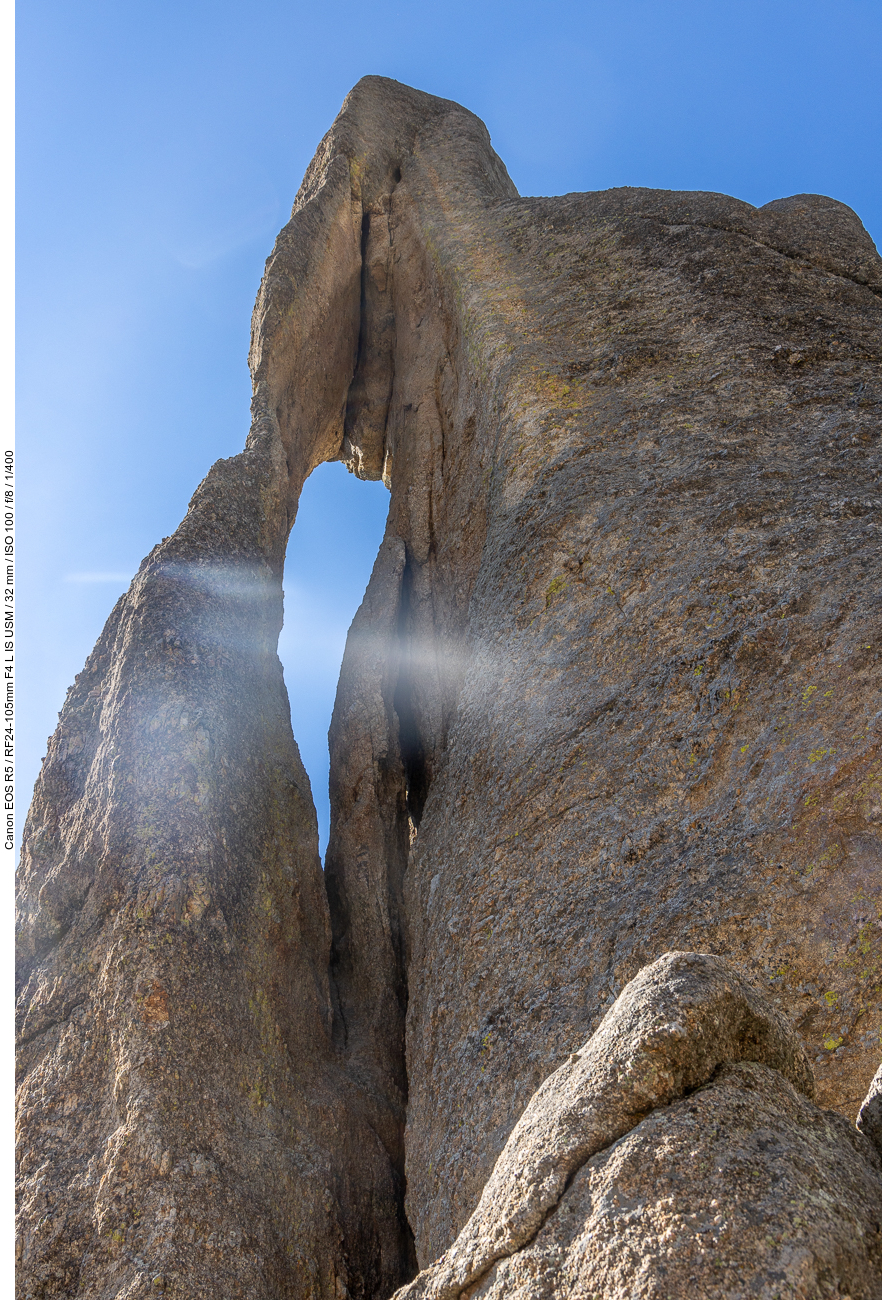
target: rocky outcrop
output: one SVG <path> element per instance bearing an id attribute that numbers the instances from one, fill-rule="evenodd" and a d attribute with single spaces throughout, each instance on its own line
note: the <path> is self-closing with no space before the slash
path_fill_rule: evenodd
<path id="1" fill-rule="evenodd" d="M 400 1209 L 401 1187 L 370 1106 L 344 1070 L 333 1048 L 328 959 L 331 939 L 309 784 L 292 737 L 287 700 L 275 648 L 282 618 L 281 551 L 285 539 L 284 458 L 260 445 L 215 467 L 195 496 L 182 528 L 148 556 L 68 697 L 31 808 L 21 884 L 20 1162 L 22 1295 L 211 1294 L 221 1278 L 228 1296 L 331 1295 L 343 1287 L 378 1292 L 400 1280 L 408 1246 Z M 362 1215 L 368 1197 L 377 1205 L 370 1221 Z"/>
<path id="2" fill-rule="evenodd" d="M 667 1292 L 687 1295 L 688 1150 L 730 1163 L 736 1183 L 769 1129 L 797 1199 L 832 1177 L 851 1224 L 865 1224 L 874 1148 L 850 1126 L 879 1061 L 881 970 L 878 517 L 882 263 L 856 215 L 833 200 L 804 195 L 756 208 L 723 196 L 628 189 L 550 199 L 519 199 L 479 120 L 460 107 L 375 77 L 358 84 L 317 152 L 267 265 L 252 324 L 253 425 L 243 454 L 213 466 L 179 529 L 148 556 L 67 698 L 33 798 L 19 876 L 22 1296 L 226 1293 L 238 1297 L 385 1296 L 450 1248 L 507 1166 L 502 1153 L 537 1086 L 586 1042 L 606 1042 L 621 989 L 663 953 L 692 950 L 723 955 L 740 1025 L 764 1025 L 771 1058 L 744 1050 L 739 1028 L 689 1094 L 647 1091 L 625 1129 L 601 1064 L 563 1066 L 578 1114 L 601 1096 L 607 1142 L 582 1158 L 556 1212 L 471 1283 L 513 1289 L 593 1242 L 574 1275 L 610 1297 L 666 1267 L 642 1214 L 614 1220 L 626 1251 L 592 1227 L 614 1182 L 640 1192 L 640 1163 L 655 1142 L 673 1202 L 645 1198 L 646 1213 L 681 1253 Z M 348 641 L 331 731 L 332 835 L 323 876 L 308 781 L 298 757 L 277 652 L 285 545 L 306 475 L 333 458 L 391 487 L 387 533 Z M 876 1245 L 843 1237 L 819 1209 L 814 1267 L 858 1297 Z M 749 1234 L 720 1267 L 767 1269 L 776 1249 Z M 814 1067 L 819 1110 L 803 1097 L 794 1048 L 783 1023 L 798 1035 Z M 738 1204 L 767 1213 L 765 1176 Z"/>
<path id="3" fill-rule="evenodd" d="M 882 1173 L 848 1120 L 813 1106 L 776 1072 L 755 1063 L 722 1066 L 711 1083 L 665 1110 L 655 1111 L 624 1138 L 581 1167 L 553 1215 L 523 1249 L 497 1262 L 469 1294 L 479 1296 L 563 1296 L 583 1292 L 613 1298 L 769 1295 L 831 1297 L 847 1294 L 869 1298 L 882 1296 L 882 1248 L 878 1229 Z"/>
<path id="4" fill-rule="evenodd" d="M 516 1124 L 466 1227 L 445 1254 L 399 1294 L 399 1300 L 452 1300 L 460 1296 L 538 1296 L 584 1294 L 617 1297 L 709 1294 L 882 1295 L 882 1165 L 877 1152 L 841 1117 L 811 1105 L 813 1074 L 797 1036 L 766 999 L 745 983 L 728 963 L 709 955 L 675 953 L 657 960 L 627 986 L 587 1044 L 543 1083 Z"/>

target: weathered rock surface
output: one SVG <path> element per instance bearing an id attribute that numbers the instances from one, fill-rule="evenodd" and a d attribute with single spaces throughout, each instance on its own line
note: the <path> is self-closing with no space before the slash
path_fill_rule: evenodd
<path id="1" fill-rule="evenodd" d="M 686 948 L 726 953 L 772 993 L 803 1034 L 818 1069 L 819 1099 L 853 1117 L 879 1060 L 879 963 L 878 456 L 878 402 L 880 296 L 789 251 L 802 223 L 851 221 L 841 209 L 806 203 L 785 254 L 765 239 L 765 217 L 715 197 L 631 193 L 500 204 L 485 221 L 480 263 L 505 266 L 476 298 L 487 364 L 484 405 L 493 411 L 485 536 L 462 643 L 465 672 L 450 725 L 421 731 L 433 774 L 406 877 L 411 946 L 408 1023 L 408 1211 L 422 1263 L 441 1252 L 469 1216 L 517 1115 L 544 1074 L 580 1042 L 624 983 L 661 951 Z M 411 689 L 411 699 L 433 698 L 427 671 Z"/>
<path id="2" fill-rule="evenodd" d="M 744 1297 L 748 1295 L 876 1298 L 882 1294 L 882 1244 L 879 1233 L 882 1167 L 868 1158 L 853 1127 L 837 1113 L 814 1108 L 776 1073 L 758 1064 L 724 1066 L 710 1083 L 664 1111 L 655 1111 L 621 1141 L 582 1167 L 557 1209 L 529 1246 L 495 1265 L 471 1295 L 519 1296 L 591 1294 L 623 1300 L 676 1296 Z"/>
<path id="3" fill-rule="evenodd" d="M 627 986 L 588 1043 L 539 1088 L 512 1132 L 470 1220 L 448 1252 L 399 1293 L 399 1300 L 451 1300 L 459 1296 L 601 1295 L 607 1297 L 790 1295 L 882 1296 L 882 1162 L 877 1151 L 843 1117 L 810 1104 L 813 1077 L 798 1038 L 769 1002 L 744 982 L 730 964 L 709 955 L 676 953 L 657 960 Z"/>
<path id="4" fill-rule="evenodd" d="M 146 560 L 67 699 L 32 806 L 22 877 L 20 1086 L 21 1288 L 27 1296 L 212 1294 L 221 1278 L 227 1296 L 334 1295 L 341 1285 L 380 1292 L 399 1278 L 408 1248 L 400 1208 L 401 1190 L 372 1109 L 347 1077 L 332 1047 L 332 1008 L 328 977 L 330 934 L 309 784 L 291 734 L 288 705 L 275 648 L 282 617 L 279 528 L 285 537 L 284 497 L 278 493 L 278 461 L 257 448 L 215 468 L 195 497 L 184 525 Z M 371 1220 L 362 1214 L 366 1198 L 377 1206 Z M 348 1264 L 358 1254 L 355 1280 Z"/>
<path id="5" fill-rule="evenodd" d="M 550 199 L 519 199 L 479 120 L 460 107 L 379 78 L 358 84 L 319 149 L 267 265 L 252 324 L 253 425 L 243 454 L 213 466 L 177 532 L 148 556 L 70 693 L 51 741 L 26 829 L 20 877 L 21 1295 L 30 1297 L 168 1294 L 272 1297 L 389 1295 L 427 1265 L 463 1230 L 535 1088 L 595 1030 L 624 985 L 665 951 L 696 950 L 724 955 L 798 1033 L 815 1067 L 818 1102 L 853 1120 L 879 1062 L 882 964 L 879 555 L 882 263 L 856 215 L 833 199 L 801 195 L 757 209 L 725 196 L 628 189 Z M 332 727 L 332 835 L 322 876 L 309 785 L 296 750 L 277 650 L 285 544 L 305 476 L 329 458 L 391 486 L 388 532 L 347 645 Z M 787 1091 L 768 1096 L 776 1063 L 726 1067 L 696 1094 L 708 1115 L 736 1113 L 733 1142 L 753 1142 L 739 1088 L 765 1109 L 797 1185 L 823 1130 L 838 1161 L 845 1130 Z M 576 1178 L 631 1178 L 652 1113 Z M 628 1285 L 627 1264 L 592 1246 L 602 1295 Z M 690 1102 L 681 1100 L 666 1169 L 688 1166 Z M 861 1216 L 863 1165 L 842 1174 L 843 1202 Z"/>

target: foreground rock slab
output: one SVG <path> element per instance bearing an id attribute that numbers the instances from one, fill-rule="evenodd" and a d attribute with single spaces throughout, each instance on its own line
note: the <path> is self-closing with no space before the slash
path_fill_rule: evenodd
<path id="1" fill-rule="evenodd" d="M 469 1221 L 449 1251 L 398 1294 L 397 1300 L 449 1300 L 462 1295 L 488 1297 L 600 1296 L 606 1298 L 682 1296 L 850 1296 L 868 1299 L 882 1295 L 882 1164 L 877 1147 L 840 1116 L 812 1105 L 812 1073 L 798 1038 L 769 1002 L 748 985 L 729 963 L 709 955 L 674 953 L 657 960 L 628 985 L 582 1050 L 545 1081 L 513 1130 Z"/>

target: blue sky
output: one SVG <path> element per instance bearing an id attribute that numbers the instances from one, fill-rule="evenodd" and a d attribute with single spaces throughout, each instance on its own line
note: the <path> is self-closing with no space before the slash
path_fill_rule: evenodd
<path id="1" fill-rule="evenodd" d="M 882 7 L 878 0 L 595 3 L 335 3 L 132 0 L 31 0 L 18 14 L 18 126 L 19 804 L 22 815 L 67 689 L 143 555 L 181 520 L 194 488 L 215 459 L 240 451 L 247 431 L 250 389 L 246 361 L 250 315 L 264 263 L 314 149 L 355 80 L 367 73 L 387 75 L 464 104 L 482 117 L 521 194 L 553 194 L 623 185 L 723 191 L 756 204 L 805 190 L 829 194 L 853 206 L 877 242 L 882 238 L 880 166 Z M 327 729 L 345 631 L 360 600 L 382 532 L 388 496 L 380 484 L 359 484 L 339 466 L 326 466 L 308 482 L 289 552 L 282 653 L 297 738 L 313 783 L 324 840 L 327 826 Z"/>

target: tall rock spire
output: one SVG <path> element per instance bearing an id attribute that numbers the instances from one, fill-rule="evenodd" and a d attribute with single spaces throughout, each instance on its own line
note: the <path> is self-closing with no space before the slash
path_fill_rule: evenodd
<path id="1" fill-rule="evenodd" d="M 878 363 L 882 348 L 882 263 L 856 215 L 834 200 L 802 195 L 757 209 L 726 196 L 629 189 L 551 199 L 520 199 L 479 120 L 457 105 L 372 76 L 357 84 L 319 148 L 266 267 L 252 329 L 253 422 L 243 454 L 213 466 L 177 532 L 148 555 L 68 696 L 39 779 L 25 834 L 19 889 L 22 1295 L 314 1297 L 384 1297 L 448 1249 L 469 1220 L 523 1109 L 541 1081 L 580 1048 L 639 970 L 672 949 L 712 951 L 762 988 L 814 1061 L 818 1101 L 853 1117 L 878 1064 L 882 975 L 878 755 Z M 316 464 L 335 459 L 391 488 L 387 533 L 348 641 L 330 735 L 332 830 L 324 875 L 308 781 L 296 749 L 278 655 L 284 552 L 303 482 Z M 786 1124 L 814 1124 L 820 1111 L 794 1095 Z M 733 1095 L 760 1077 L 745 1066 L 726 1079 Z M 855 1160 L 877 1159 L 858 1133 Z"/>
<path id="2" fill-rule="evenodd" d="M 423 131 L 458 132 L 490 170 L 505 175 L 477 118 L 454 105 L 372 77 L 356 87 L 321 146 L 267 265 L 255 310 L 252 349 L 255 415 L 244 453 L 215 465 L 197 491 L 180 528 L 148 555 L 68 696 L 38 782 L 25 833 L 19 888 L 20 1068 L 22 1283 L 26 1295 L 208 1294 L 219 1284 L 230 1297 L 387 1294 L 412 1271 L 412 1246 L 403 1213 L 403 1025 L 391 1026 L 398 1057 L 381 1072 L 400 1086 L 392 1095 L 353 1074 L 335 1040 L 330 970 L 331 929 L 310 789 L 294 738 L 276 645 L 281 627 L 283 555 L 303 481 L 317 464 L 342 455 L 348 395 L 361 366 L 363 233 Z M 357 419 L 345 437 L 352 456 L 361 432 Z"/>

